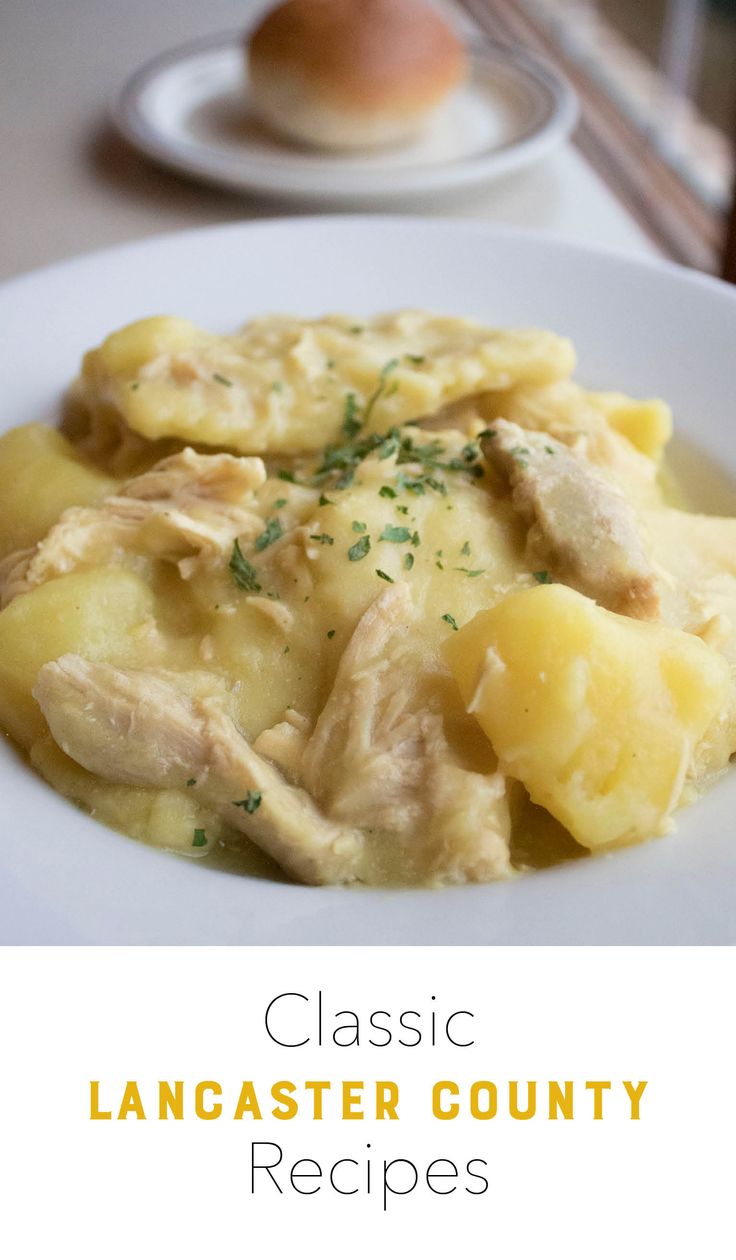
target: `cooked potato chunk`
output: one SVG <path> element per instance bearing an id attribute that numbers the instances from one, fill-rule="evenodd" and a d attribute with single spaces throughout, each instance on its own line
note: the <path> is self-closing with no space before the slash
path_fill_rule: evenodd
<path id="1" fill-rule="evenodd" d="M 509 595 L 490 611 L 479 614 L 446 644 L 446 654 L 466 704 L 475 715 L 497 753 L 502 769 L 525 785 L 533 801 L 545 807 L 584 847 L 593 848 L 630 843 L 664 831 L 677 805 L 699 744 L 725 708 L 733 684 L 725 660 L 693 635 L 667 627 L 635 621 L 599 608 L 593 601 L 561 585 L 544 585 Z"/>
<path id="2" fill-rule="evenodd" d="M 613 429 L 627 437 L 635 447 L 654 461 L 659 461 L 666 445 L 672 435 L 672 414 L 668 405 L 659 399 L 645 400 L 636 400 L 617 392 L 589 393 L 588 398 L 592 404 L 599 408 Z"/>
<path id="3" fill-rule="evenodd" d="M 0 615 L 0 721 L 2 728 L 27 749 L 46 729 L 42 713 L 30 694 L 41 666 L 67 652 L 81 651 L 90 659 L 123 663 L 135 655 L 135 630 L 152 620 L 153 597 L 148 587 L 132 572 L 111 568 L 63 576 L 18 597 Z"/>
<path id="4" fill-rule="evenodd" d="M 16 550 L 32 546 L 45 535 L 65 509 L 73 505 L 84 506 L 93 504 L 112 492 L 114 483 L 78 457 L 73 447 L 60 433 L 43 424 L 32 423 L 13 430 L 0 437 L 0 484 L 3 490 L 0 505 L 0 558 Z"/>

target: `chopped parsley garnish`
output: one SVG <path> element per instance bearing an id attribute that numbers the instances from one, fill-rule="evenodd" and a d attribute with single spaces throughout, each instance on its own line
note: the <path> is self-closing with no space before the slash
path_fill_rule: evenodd
<path id="1" fill-rule="evenodd" d="M 195 785 L 197 781 L 196 778 L 189 778 L 186 783 L 186 787 L 191 787 Z"/>
<path id="2" fill-rule="evenodd" d="M 358 541 L 350 547 L 347 554 L 350 561 L 357 561 L 365 557 L 370 550 L 370 539 L 367 534 L 358 539 Z"/>
<path id="3" fill-rule="evenodd" d="M 334 369 L 336 365 L 336 361 L 333 357 L 326 360 L 326 369 L 330 370 Z"/>
<path id="4" fill-rule="evenodd" d="M 290 646 L 286 645 L 283 650 L 283 654 L 288 654 L 290 651 Z"/>
<path id="5" fill-rule="evenodd" d="M 534 577 L 539 584 L 551 584 L 551 579 L 549 571 L 538 571 L 533 574 Z"/>
<path id="6" fill-rule="evenodd" d="M 444 565 L 439 559 L 435 561 L 436 566 L 439 570 L 444 571 Z"/>
<path id="7" fill-rule="evenodd" d="M 416 364 L 420 364 L 424 363 L 426 359 L 426 355 L 416 354 L 412 354 L 406 353 L 405 358 L 410 362 Z"/>
<path id="8" fill-rule="evenodd" d="M 479 451 L 477 445 L 473 442 L 468 442 L 463 448 L 461 453 L 463 461 L 466 463 L 472 463 L 479 457 Z"/>
<path id="9" fill-rule="evenodd" d="M 139 389 L 140 387 L 140 382 L 137 381 L 132 383 L 131 382 L 130 389 L 134 391 Z"/>
<path id="10" fill-rule="evenodd" d="M 277 477 L 283 481 L 296 484 L 296 479 L 293 473 L 286 469 L 279 469 L 277 472 Z"/>
<path id="11" fill-rule="evenodd" d="M 403 504 L 397 504 L 396 507 L 396 511 L 404 515 L 408 515 L 409 510 L 407 505 Z"/>
<path id="12" fill-rule="evenodd" d="M 355 520 L 352 521 L 352 531 L 361 534 L 366 532 L 367 528 L 366 523 Z"/>
<path id="13" fill-rule="evenodd" d="M 491 428 L 487 428 L 478 433 L 478 440 L 489 438 L 494 439 L 497 435 L 496 430 Z"/>
<path id="14" fill-rule="evenodd" d="M 324 493 L 321 493 L 318 502 L 320 506 L 334 505 L 334 501 L 329 499 Z"/>
<path id="15" fill-rule="evenodd" d="M 202 847 L 206 846 L 208 842 L 205 830 L 200 828 L 196 828 L 193 833 L 192 847 Z"/>
<path id="16" fill-rule="evenodd" d="M 484 573 L 486 571 L 483 569 L 476 569 L 472 570 L 468 568 L 460 567 L 456 567 L 456 571 L 461 572 L 472 578 L 474 578 Z"/>
<path id="17" fill-rule="evenodd" d="M 408 571 L 412 569 L 414 564 L 414 557 L 412 553 L 408 553 L 404 555 L 403 562 L 403 567 Z"/>
<path id="18" fill-rule="evenodd" d="M 278 518 L 275 517 L 268 521 L 264 530 L 257 538 L 254 545 L 256 552 L 260 552 L 283 536 L 283 530 L 281 524 Z"/>
<path id="19" fill-rule="evenodd" d="M 258 791 L 248 790 L 244 799 L 237 801 L 233 801 L 232 804 L 237 807 L 242 807 L 246 813 L 251 814 L 255 813 L 261 805 L 262 797 L 262 792 Z"/>
<path id="20" fill-rule="evenodd" d="M 528 467 L 528 460 L 524 457 L 530 455 L 529 448 L 521 446 L 515 446 L 510 448 L 509 453 L 517 464 L 522 468 Z"/>
<path id="21" fill-rule="evenodd" d="M 237 538 L 234 543 L 232 552 L 228 567 L 233 576 L 238 587 L 244 590 L 258 592 L 262 589 L 257 579 L 256 570 L 243 554 Z"/>
<path id="22" fill-rule="evenodd" d="M 278 510 L 282 508 L 287 505 L 287 499 L 283 498 L 278 498 L 273 505 L 273 510 Z"/>
<path id="23" fill-rule="evenodd" d="M 278 393 L 282 392 L 284 388 L 284 381 L 274 381 L 271 385 L 271 390 Z"/>
<path id="24" fill-rule="evenodd" d="M 363 422 L 359 415 L 359 410 L 356 397 L 354 393 L 351 392 L 347 394 L 345 401 L 343 422 L 342 429 L 349 441 L 353 439 L 361 429 Z"/>
<path id="25" fill-rule="evenodd" d="M 412 546 L 416 548 L 421 545 L 421 540 L 420 535 L 415 530 L 411 538 Z"/>
<path id="26" fill-rule="evenodd" d="M 213 372 L 213 379 L 219 383 L 227 387 L 233 387 L 233 381 L 218 372 Z"/>
<path id="27" fill-rule="evenodd" d="M 403 543 L 407 542 L 411 539 L 412 535 L 411 531 L 406 526 L 395 526 L 387 523 L 379 537 L 379 541 L 387 541 L 395 543 Z"/>
<path id="28" fill-rule="evenodd" d="M 395 358 L 386 363 L 382 368 L 379 375 L 379 383 L 369 398 L 366 404 L 363 415 L 362 424 L 366 425 L 375 407 L 381 396 L 386 390 L 387 380 L 389 376 L 399 365 L 399 360 Z M 395 382 L 394 387 L 391 392 L 395 392 Z"/>
<path id="29" fill-rule="evenodd" d="M 334 636 L 336 632 L 335 629 L 332 629 L 327 632 L 327 636 L 328 640 L 331 640 Z"/>
<path id="30" fill-rule="evenodd" d="M 456 621 L 454 617 L 448 613 L 443 614 L 441 619 L 449 624 L 454 630 L 458 631 L 458 626 Z"/>
<path id="31" fill-rule="evenodd" d="M 378 492 L 381 497 L 389 499 L 395 499 L 397 496 L 397 492 L 391 486 L 383 485 Z"/>
<path id="32" fill-rule="evenodd" d="M 382 570 L 377 568 L 375 571 L 378 577 L 387 582 L 392 583 L 395 580 Z"/>
<path id="33" fill-rule="evenodd" d="M 358 325 L 354 325 L 349 328 L 349 332 L 354 335 L 358 335 L 364 332 L 364 326 Z"/>
<path id="34" fill-rule="evenodd" d="M 334 538 L 330 535 L 326 533 L 322 533 L 318 534 L 314 534 L 309 536 L 311 540 L 317 541 L 323 545 L 328 545 L 332 546 L 334 543 Z"/>
<path id="35" fill-rule="evenodd" d="M 553 455 L 556 453 L 554 449 L 547 445 L 545 445 L 544 449 L 548 454 Z"/>
<path id="36" fill-rule="evenodd" d="M 471 554 L 471 550 L 470 545 L 468 540 L 463 545 L 461 549 L 461 555 L 469 556 Z"/>

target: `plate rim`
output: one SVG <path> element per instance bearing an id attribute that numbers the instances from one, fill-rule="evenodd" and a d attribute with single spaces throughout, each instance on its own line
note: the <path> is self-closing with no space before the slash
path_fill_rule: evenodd
<path id="1" fill-rule="evenodd" d="M 544 60 L 523 49 L 478 35 L 465 40 L 472 59 L 510 61 L 518 74 L 547 91 L 551 106 L 550 116 L 519 141 L 466 158 L 446 160 L 404 170 L 392 169 L 389 184 L 380 185 L 380 170 L 371 170 L 373 185 L 370 189 L 350 188 L 350 172 L 341 181 L 332 170 L 333 186 L 317 186 L 315 172 L 298 173 L 276 161 L 262 162 L 251 158 L 242 175 L 236 176 L 215 169 L 171 144 L 147 118 L 140 107 L 140 98 L 159 75 L 194 56 L 243 44 L 244 31 L 240 29 L 203 36 L 160 53 L 134 71 L 108 107 L 110 119 L 121 137 L 151 160 L 194 180 L 238 192 L 252 192 L 320 203 L 373 202 L 392 200 L 428 192 L 444 192 L 495 180 L 531 164 L 568 138 L 579 119 L 579 98 L 566 78 Z"/>

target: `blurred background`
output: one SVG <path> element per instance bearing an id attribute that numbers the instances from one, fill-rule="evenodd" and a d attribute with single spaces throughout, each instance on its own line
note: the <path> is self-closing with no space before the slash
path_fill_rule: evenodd
<path id="1" fill-rule="evenodd" d="M 724 266 L 724 223 L 732 211 L 736 142 L 736 0 L 470 0 L 466 7 L 487 30 L 503 30 L 506 37 L 547 53 L 571 78 L 581 98 L 582 118 L 575 140 L 617 193 L 672 258 L 711 270 Z"/>
<path id="2" fill-rule="evenodd" d="M 736 220 L 733 209 L 736 120 L 736 0 L 435 0 L 464 33 L 531 51 L 566 77 L 578 93 L 582 115 L 570 142 L 534 169 L 455 200 L 427 200 L 391 209 L 472 216 L 552 230 L 616 247 L 631 248 L 640 238 L 662 256 L 736 280 Z M 149 162 L 121 139 L 109 123 L 109 105 L 132 74 L 153 57 L 201 36 L 246 29 L 268 5 L 264 0 L 49 0 L 0 0 L 0 160 L 3 172 L 3 231 L 0 237 L 0 273 L 9 275 L 70 254 L 158 231 L 242 218 L 313 211 L 316 207 L 200 186 Z"/>

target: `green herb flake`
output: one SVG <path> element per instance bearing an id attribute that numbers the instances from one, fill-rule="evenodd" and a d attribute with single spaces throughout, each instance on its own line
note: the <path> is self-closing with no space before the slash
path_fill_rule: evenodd
<path id="1" fill-rule="evenodd" d="M 333 505 L 334 501 L 330 499 L 323 493 L 321 493 L 318 502 L 319 506 Z"/>
<path id="2" fill-rule="evenodd" d="M 264 530 L 257 538 L 254 545 L 256 552 L 260 552 L 282 537 L 283 531 L 281 524 L 278 518 L 274 517 L 268 521 Z"/>
<path id="3" fill-rule="evenodd" d="M 236 583 L 240 589 L 257 592 L 262 589 L 257 579 L 256 570 L 243 554 L 237 538 L 234 543 L 232 552 L 228 567 L 233 576 Z"/>
<path id="4" fill-rule="evenodd" d="M 287 505 L 288 500 L 284 498 L 278 498 L 273 505 L 273 510 L 278 510 L 282 508 Z"/>
<path id="5" fill-rule="evenodd" d="M 286 482 L 297 484 L 296 479 L 293 473 L 286 469 L 279 469 L 276 474 L 279 479 Z"/>
<path id="6" fill-rule="evenodd" d="M 415 530 L 411 538 L 412 547 L 418 548 L 421 544 L 421 539 L 419 533 Z"/>
<path id="7" fill-rule="evenodd" d="M 205 847 L 208 843 L 205 830 L 200 828 L 196 828 L 193 833 L 192 847 Z"/>
<path id="8" fill-rule="evenodd" d="M 397 504 L 396 507 L 396 511 L 404 515 L 408 515 L 409 509 L 407 505 L 403 504 Z"/>
<path id="9" fill-rule="evenodd" d="M 137 391 L 140 387 L 140 382 L 136 381 L 131 383 L 130 388 L 133 391 Z"/>
<path id="10" fill-rule="evenodd" d="M 328 640 L 330 640 L 334 637 L 336 632 L 335 629 L 332 629 L 328 631 L 326 636 Z"/>
<path id="11" fill-rule="evenodd" d="M 412 553 L 406 553 L 403 558 L 403 567 L 408 571 L 412 570 L 414 563 L 414 557 Z"/>
<path id="12" fill-rule="evenodd" d="M 356 561 L 360 560 L 366 556 L 370 550 L 370 537 L 366 534 L 360 538 L 357 542 L 350 547 L 347 554 L 350 561 Z"/>
<path id="13" fill-rule="evenodd" d="M 362 427 L 363 422 L 360 418 L 356 395 L 351 392 L 346 395 L 344 407 L 342 430 L 350 442 L 356 436 Z"/>
<path id="14" fill-rule="evenodd" d="M 456 567 L 456 571 L 466 574 L 469 578 L 474 578 L 484 573 L 486 571 L 483 569 L 472 569 L 461 567 Z"/>
<path id="15" fill-rule="evenodd" d="M 353 520 L 352 523 L 352 531 L 361 534 L 366 533 L 367 527 L 364 522 Z"/>
<path id="16" fill-rule="evenodd" d="M 187 788 L 194 786 L 197 782 L 196 778 L 189 778 L 186 783 Z"/>
<path id="17" fill-rule="evenodd" d="M 272 383 L 270 387 L 272 392 L 280 393 L 283 392 L 284 386 L 284 382 L 279 380 Z"/>
<path id="18" fill-rule="evenodd" d="M 288 654 L 290 651 L 290 647 L 291 646 L 287 645 L 283 648 L 283 654 Z"/>
<path id="19" fill-rule="evenodd" d="M 458 626 L 456 620 L 450 613 L 446 613 L 442 615 L 441 619 L 446 622 L 456 631 L 458 630 Z"/>
<path id="20" fill-rule="evenodd" d="M 375 571 L 377 576 L 383 580 L 389 583 L 393 583 L 395 580 L 382 570 L 377 568 Z"/>
<path id="21" fill-rule="evenodd" d="M 334 538 L 330 535 L 326 533 L 322 533 L 318 534 L 313 534 L 309 536 L 311 540 L 317 541 L 323 545 L 334 545 Z"/>
<path id="22" fill-rule="evenodd" d="M 426 361 L 426 356 L 419 354 L 411 354 L 407 353 L 404 357 L 410 362 L 417 365 L 422 364 Z"/>
<path id="23" fill-rule="evenodd" d="M 360 335 L 365 331 L 364 326 L 358 325 L 354 325 L 349 328 L 349 332 L 354 335 Z"/>
<path id="24" fill-rule="evenodd" d="M 381 497 L 388 499 L 394 499 L 397 497 L 397 493 L 391 486 L 383 485 L 378 492 Z"/>
<path id="25" fill-rule="evenodd" d="M 387 389 L 387 380 L 389 376 L 399 365 L 399 360 L 395 358 L 388 361 L 380 370 L 378 384 L 366 403 L 363 415 L 363 425 L 367 424 L 376 404 Z M 398 384 L 391 388 L 391 393 L 397 392 Z M 384 454 L 382 458 L 387 457 Z M 393 450 L 389 453 L 393 454 Z"/>
<path id="26" fill-rule="evenodd" d="M 532 573 L 538 584 L 550 584 L 551 580 L 550 573 L 547 571 L 540 571 Z"/>
<path id="27" fill-rule="evenodd" d="M 326 368 L 329 370 L 333 370 L 336 366 L 336 361 L 333 357 L 326 360 Z"/>
<path id="28" fill-rule="evenodd" d="M 243 808 L 247 814 L 254 814 L 260 806 L 262 801 L 262 792 L 258 791 L 248 790 L 244 799 L 231 802 L 234 806 Z"/>
<path id="29" fill-rule="evenodd" d="M 213 372 L 213 379 L 220 384 L 229 387 L 233 387 L 233 381 L 218 372 Z"/>
<path id="30" fill-rule="evenodd" d="M 412 536 L 411 530 L 404 526 L 398 526 L 386 524 L 382 532 L 379 537 L 379 541 L 387 541 L 395 543 L 404 543 L 409 541 Z"/>
<path id="31" fill-rule="evenodd" d="M 545 445 L 544 450 L 549 454 L 554 456 L 556 452 L 553 448 L 547 445 Z"/>
<path id="32" fill-rule="evenodd" d="M 471 549 L 469 541 L 466 541 L 463 545 L 461 549 L 461 555 L 468 556 L 471 554 Z"/>

